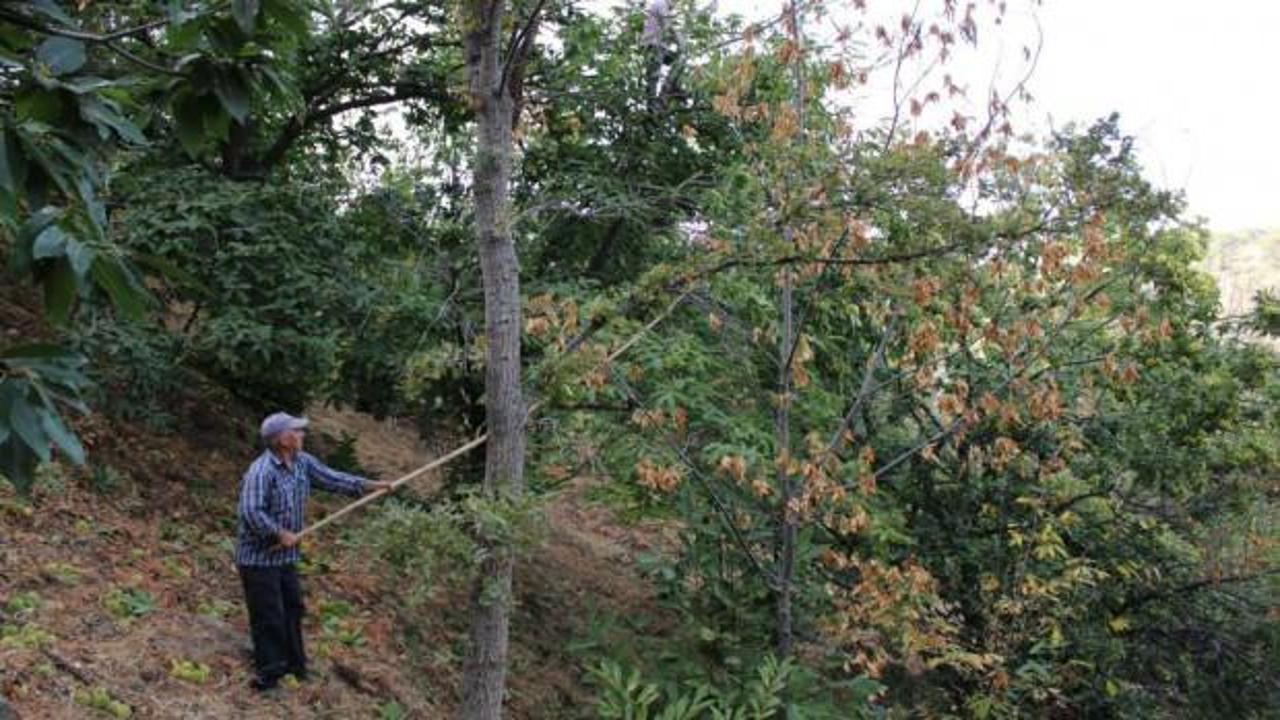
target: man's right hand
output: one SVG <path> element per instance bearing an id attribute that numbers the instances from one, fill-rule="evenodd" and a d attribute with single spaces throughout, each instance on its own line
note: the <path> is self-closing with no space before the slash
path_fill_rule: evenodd
<path id="1" fill-rule="evenodd" d="M 278 535 L 278 543 L 280 547 L 287 548 L 295 546 L 299 543 L 300 539 L 297 534 L 287 530 L 281 530 Z"/>

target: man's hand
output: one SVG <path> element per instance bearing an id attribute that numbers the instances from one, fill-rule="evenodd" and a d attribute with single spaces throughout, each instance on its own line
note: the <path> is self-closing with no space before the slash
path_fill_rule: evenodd
<path id="1" fill-rule="evenodd" d="M 394 483 L 390 481 L 368 481 L 367 486 L 370 492 L 388 492 L 395 489 Z"/>
<path id="2" fill-rule="evenodd" d="M 278 545 L 283 548 L 288 548 L 296 546 L 300 541 L 298 535 L 288 530 L 281 530 L 278 535 Z"/>

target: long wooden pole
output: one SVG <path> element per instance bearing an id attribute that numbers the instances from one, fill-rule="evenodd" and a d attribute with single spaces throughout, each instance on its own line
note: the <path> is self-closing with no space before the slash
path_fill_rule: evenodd
<path id="1" fill-rule="evenodd" d="M 379 490 L 364 496 L 325 517 L 302 530 L 296 535 L 300 539 L 315 532 L 321 528 L 393 491 L 393 490 L 431 470 L 442 466 L 484 443 L 489 435 L 485 433 L 458 447 L 446 454 L 399 478 L 393 482 L 390 488 Z"/>
<path id="2" fill-rule="evenodd" d="M 484 433 L 438 458 L 402 476 L 393 482 L 390 488 L 373 492 L 358 499 L 305 528 L 296 535 L 300 540 L 342 517 L 392 492 L 397 488 L 429 471 L 445 465 L 486 442 L 489 433 Z M 602 360 L 598 367 L 602 367 L 614 361 L 638 342 L 641 338 L 669 316 L 684 300 L 688 295 L 688 290 L 679 296 L 660 313 L 636 333 Z M 539 400 L 528 408 L 527 416 L 531 416 L 544 402 Z"/>

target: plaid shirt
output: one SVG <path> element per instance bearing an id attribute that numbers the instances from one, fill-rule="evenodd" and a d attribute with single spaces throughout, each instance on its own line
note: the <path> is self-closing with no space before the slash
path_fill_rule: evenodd
<path id="1" fill-rule="evenodd" d="M 305 507 L 313 483 L 321 489 L 356 497 L 365 491 L 368 480 L 330 468 L 308 453 L 298 452 L 290 469 L 273 451 L 267 450 L 253 462 L 242 479 L 238 508 L 237 541 L 235 551 L 235 563 L 242 566 L 281 566 L 296 563 L 300 558 L 300 547 L 277 548 L 279 530 L 285 529 L 296 533 L 305 527 Z"/>

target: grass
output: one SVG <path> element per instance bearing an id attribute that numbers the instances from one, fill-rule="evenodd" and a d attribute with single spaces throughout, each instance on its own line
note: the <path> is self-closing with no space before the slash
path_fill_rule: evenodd
<path id="1" fill-rule="evenodd" d="M 74 696 L 75 702 L 80 705 L 100 712 L 118 720 L 126 720 L 132 717 L 133 713 L 129 705 L 114 698 L 109 691 L 99 685 L 88 690 L 77 691 Z"/>
<path id="2" fill-rule="evenodd" d="M 55 636 L 34 623 L 25 623 L 21 625 L 0 625 L 0 647 L 35 649 L 49 646 L 56 640 Z"/>
<path id="3" fill-rule="evenodd" d="M 44 573 L 59 583 L 65 585 L 72 586 L 77 585 L 81 582 L 83 575 L 83 571 L 79 568 L 66 562 L 50 562 L 43 566 Z"/>
<path id="4" fill-rule="evenodd" d="M 143 617 L 156 609 L 156 598 L 150 592 L 135 588 L 114 588 L 103 600 L 104 607 L 116 618 L 126 620 Z"/>
<path id="5" fill-rule="evenodd" d="M 16 615 L 27 613 L 39 609 L 43 603 L 38 593 L 31 591 L 27 591 L 14 594 L 6 600 L 4 606 L 6 611 L 11 614 Z"/>
<path id="6" fill-rule="evenodd" d="M 170 677 L 198 684 L 206 684 L 210 678 L 211 672 L 210 667 L 204 663 L 183 659 L 171 659 Z"/>

